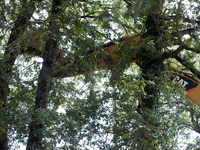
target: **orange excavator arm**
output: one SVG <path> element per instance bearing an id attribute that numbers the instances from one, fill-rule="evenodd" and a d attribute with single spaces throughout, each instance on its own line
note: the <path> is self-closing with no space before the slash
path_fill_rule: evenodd
<path id="1" fill-rule="evenodd" d="M 115 66 L 116 62 L 118 62 L 120 58 L 119 57 L 116 53 L 117 49 L 123 44 L 134 45 L 138 44 L 137 49 L 140 49 L 140 46 L 142 42 L 139 35 L 135 35 L 131 36 L 127 36 L 123 37 L 116 41 L 118 41 L 119 45 L 114 42 L 110 42 L 103 45 L 104 51 L 104 56 L 103 58 L 99 58 L 96 62 L 96 69 L 92 71 L 100 70 L 108 68 L 108 64 L 109 65 L 113 67 Z M 185 75 L 179 74 L 173 80 L 172 78 L 172 82 L 176 84 L 178 83 L 179 84 L 186 89 L 187 94 L 184 96 L 188 99 L 200 107 L 200 83 L 196 80 L 191 77 Z M 42 57 L 42 52 L 38 49 L 41 44 L 41 40 L 38 35 L 37 38 L 33 38 L 32 41 L 31 45 L 26 45 L 26 50 L 17 48 L 18 47 L 28 38 L 31 36 L 32 37 L 40 33 L 41 35 L 41 32 L 35 31 L 33 33 L 26 35 L 15 42 L 8 46 L 8 49 L 10 49 L 10 53 L 16 53 L 16 55 L 18 55 L 26 53 Z M 56 75 L 53 76 L 61 78 L 75 76 L 79 75 L 84 74 L 84 71 L 80 69 L 75 72 L 70 74 L 65 71 L 69 70 L 75 66 L 79 65 L 79 62 L 73 60 L 69 62 L 69 60 L 62 58 L 62 57 L 59 50 L 58 49 L 56 64 L 60 66 L 65 66 L 66 69 L 63 72 L 62 70 L 54 74 Z M 94 55 L 94 50 L 88 50 L 87 53 L 88 57 L 93 57 Z M 198 78 L 200 78 L 200 74 L 195 68 L 190 68 L 192 73 L 196 75 L 197 71 L 199 74 Z M 185 65 L 187 63 L 183 63 L 181 58 L 177 56 L 178 57 L 175 57 L 179 62 Z M 132 58 L 130 62 L 130 63 L 134 63 L 137 62 L 137 58 Z M 128 47 L 125 46 L 123 50 L 125 52 Z"/>
<path id="2" fill-rule="evenodd" d="M 199 106 L 200 108 L 200 83 L 196 80 L 189 76 L 180 74 L 178 75 L 173 79 L 172 80 L 173 83 L 177 84 L 177 83 L 179 84 L 186 89 L 187 94 L 184 96 L 192 102 Z"/>
<path id="3" fill-rule="evenodd" d="M 200 82 L 199 82 L 193 78 L 193 77 L 182 74 L 178 74 L 173 80 L 172 78 L 172 82 L 176 84 L 180 84 L 184 89 L 185 87 L 187 94 L 184 96 L 192 102 L 200 107 Z M 108 43 L 110 44 L 106 44 L 103 46 L 105 51 L 109 53 L 110 61 L 113 61 L 113 63 L 117 62 L 119 60 L 119 56 L 116 55 L 117 45 L 113 42 Z M 120 42 L 118 46 L 128 40 L 132 41 L 131 43 L 132 44 L 134 44 L 134 42 L 138 42 L 137 43 L 141 41 L 140 37 L 137 35 L 132 35 L 134 36 L 129 36 L 121 38 L 119 41 Z M 189 67 L 192 73 L 198 78 L 200 78 L 200 73 L 195 68 L 191 68 Z M 185 66 L 188 67 L 186 62 L 179 56 L 176 56 L 175 59 Z M 110 65 L 110 63 L 105 61 L 105 59 L 101 58 L 99 59 L 103 65 L 103 66 L 105 69 L 107 65 Z M 131 63 L 134 63 L 138 61 L 136 59 L 132 59 Z M 134 37 L 135 41 L 130 40 Z M 140 48 L 140 46 L 137 47 Z M 104 68 L 99 68 L 102 69 Z M 114 66 L 113 64 L 112 66 Z"/>

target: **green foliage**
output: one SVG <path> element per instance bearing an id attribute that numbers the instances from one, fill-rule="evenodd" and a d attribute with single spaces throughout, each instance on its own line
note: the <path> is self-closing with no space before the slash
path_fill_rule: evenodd
<path id="1" fill-rule="evenodd" d="M 0 128 L 0 141 L 4 141 L 3 140 L 6 135 L 5 129 L 4 128 Z"/>
<path id="2" fill-rule="evenodd" d="M 185 90 L 179 86 L 172 85 L 171 79 L 175 70 L 188 73 L 190 68 L 180 67 L 180 64 L 173 60 L 173 54 L 178 46 L 185 46 L 181 53 L 184 59 L 192 66 L 196 65 L 194 59 L 198 61 L 199 45 L 199 7 L 196 1 L 191 1 L 189 9 L 183 2 L 178 11 L 178 3 L 172 0 L 167 0 L 160 15 L 158 5 L 154 0 L 145 1 L 141 0 L 118 0 L 114 1 L 108 0 L 94 1 L 80 0 L 74 0 L 63 1 L 59 8 L 63 11 L 53 19 L 60 30 L 53 35 L 48 29 L 48 24 L 51 19 L 51 1 L 33 2 L 12 0 L 8 3 L 0 0 L 0 60 L 1 64 L 0 71 L 0 121 L 0 141 L 2 141 L 7 131 L 10 138 L 10 143 L 17 140 L 26 145 L 32 114 L 37 114 L 37 121 L 44 125 L 43 132 L 38 134 L 43 135 L 42 142 L 45 149 L 85 149 L 89 148 L 100 149 L 178 149 L 176 138 L 180 136 L 187 137 L 185 132 L 189 129 L 200 133 L 199 120 L 199 108 L 184 98 Z M 68 61 L 63 65 L 55 64 L 55 73 L 62 73 L 71 76 L 84 71 L 84 75 L 61 79 L 53 76 L 47 109 L 34 110 L 39 72 L 42 66 L 42 60 L 33 53 L 28 53 L 28 48 L 34 46 L 32 40 L 39 39 L 40 43 L 38 50 L 43 52 L 47 40 L 59 37 L 59 46 L 60 52 L 58 56 Z M 96 63 L 99 58 L 107 58 L 102 46 L 106 42 L 124 35 L 132 35 L 137 33 L 143 38 L 141 43 L 132 38 L 118 46 L 116 53 L 120 57 L 118 63 L 108 65 L 108 70 L 93 72 L 96 68 Z M 17 39 L 23 41 L 15 46 L 16 52 L 3 54 L 6 50 L 6 44 L 9 40 L 10 33 L 16 33 L 17 30 L 11 31 L 18 17 L 23 17 L 24 13 L 33 11 L 33 3 L 35 7 L 34 14 L 26 25 L 19 27 L 20 32 Z M 192 143 L 188 143 L 187 149 L 198 148 L 199 140 L 198 136 Z M 38 29 L 37 35 L 21 39 L 25 35 L 29 34 Z M 16 54 L 17 58 L 13 64 L 8 63 L 10 58 Z M 86 50 L 94 50 L 94 56 L 89 58 Z M 137 59 L 137 65 L 130 63 L 133 59 Z M 166 58 L 165 52 L 169 54 L 172 59 Z M 73 66 L 69 67 L 71 62 L 75 62 Z M 20 54 L 23 49 L 24 53 Z"/>

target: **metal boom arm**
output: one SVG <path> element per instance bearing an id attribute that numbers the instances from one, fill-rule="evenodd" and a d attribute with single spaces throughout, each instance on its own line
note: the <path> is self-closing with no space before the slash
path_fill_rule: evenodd
<path id="1" fill-rule="evenodd" d="M 141 42 L 142 43 L 139 35 L 132 35 L 134 36 L 129 36 L 123 37 L 117 40 L 118 43 L 119 41 L 119 45 L 112 41 L 107 43 L 102 46 L 104 49 L 104 54 L 105 58 L 99 58 L 96 62 L 96 68 L 99 68 L 92 71 L 95 71 L 100 70 L 108 68 L 108 64 L 112 67 L 114 67 L 116 62 L 120 59 L 118 55 L 116 55 L 116 51 L 118 47 L 126 42 L 130 45 L 136 46 L 137 49 L 140 49 Z M 39 48 L 41 44 L 41 39 L 38 39 L 38 35 L 35 39 L 33 37 L 32 41 L 31 46 L 29 45 L 25 45 L 27 46 L 23 49 L 19 50 L 20 45 L 24 43 L 24 41 L 30 37 L 31 36 L 32 37 L 35 35 L 41 34 L 41 32 L 35 31 L 32 33 L 24 36 L 17 40 L 15 43 L 11 43 L 8 47 L 9 50 L 10 48 L 10 53 L 14 53 L 16 55 L 24 54 L 25 53 L 41 57 L 42 53 L 39 49 Z M 200 107 L 200 83 L 196 80 L 191 77 L 180 74 L 173 79 L 172 80 L 175 84 L 179 84 L 186 89 L 187 94 L 184 96 L 194 103 Z M 84 74 L 84 72 L 79 65 L 79 62 L 73 60 L 69 62 L 69 60 L 62 58 L 62 55 L 60 54 L 60 50 L 58 50 L 57 55 L 56 61 L 57 65 L 62 66 L 64 66 L 65 69 L 55 73 L 54 76 L 55 77 L 61 78 L 75 76 L 79 75 Z M 186 61 L 179 56 L 174 57 L 178 61 L 183 65 L 190 69 L 190 70 L 196 77 L 200 79 L 200 73 L 197 69 L 190 67 Z M 89 58 L 94 56 L 94 50 L 88 50 L 86 52 Z M 70 73 L 70 71 L 69 70 L 75 66 L 79 69 L 75 71 L 77 72 Z M 131 58 L 131 62 L 129 63 L 133 63 L 137 62 L 137 58 Z M 125 45 L 124 52 L 129 47 L 126 47 Z M 100 67 L 99 64 L 103 64 Z M 135 42 L 137 42 L 137 46 Z M 129 39 L 134 39 L 132 40 Z"/>

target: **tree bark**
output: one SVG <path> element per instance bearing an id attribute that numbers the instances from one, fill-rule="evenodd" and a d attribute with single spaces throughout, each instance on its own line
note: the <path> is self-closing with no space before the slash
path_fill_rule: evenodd
<path id="1" fill-rule="evenodd" d="M 58 38 L 56 37 L 57 38 L 52 38 L 47 40 L 46 42 L 46 46 L 44 51 L 43 62 L 42 70 L 41 71 L 38 78 L 38 85 L 37 89 L 36 98 L 34 109 L 34 113 L 32 116 L 32 120 L 29 126 L 29 135 L 26 150 L 44 149 L 44 146 L 42 142 L 44 125 L 43 123 L 39 121 L 38 116 L 39 113 L 46 110 L 47 109 L 49 93 L 51 88 L 52 82 L 53 72 L 56 59 L 56 55 L 58 46 Z M 58 31 L 58 28 L 55 21 L 56 20 L 56 16 L 59 12 L 59 7 L 61 3 L 61 0 L 53 0 L 52 5 L 51 16 L 49 26 L 49 31 L 51 31 L 51 33 L 55 35 Z"/>
<path id="2" fill-rule="evenodd" d="M 162 76 L 162 72 L 165 68 L 162 62 L 163 61 L 158 61 L 157 58 L 152 55 L 151 54 L 152 51 L 148 49 L 145 46 L 141 48 L 142 53 L 143 53 L 138 63 L 142 71 L 142 77 L 143 79 L 146 83 L 144 89 L 145 94 L 143 96 L 140 101 L 140 103 L 138 106 L 138 113 L 143 117 L 144 125 L 148 125 L 153 129 L 157 129 L 160 125 L 160 123 L 152 117 L 149 114 L 156 110 L 156 104 L 158 100 L 159 90 L 156 86 L 157 85 L 158 85 L 160 81 L 158 79 Z M 144 23 L 147 30 L 142 36 L 143 38 L 147 38 L 148 40 L 152 40 L 154 43 L 154 47 L 156 50 L 156 55 L 160 55 L 159 60 L 162 55 L 162 50 L 164 47 L 164 42 L 162 43 L 158 42 L 160 37 L 161 37 L 161 33 L 165 35 L 165 31 L 163 28 L 164 24 L 161 16 L 162 7 L 163 9 L 164 0 L 155 0 L 155 1 L 157 5 L 154 5 L 157 7 L 153 7 L 149 13 L 148 11 L 147 19 Z M 150 132 L 154 131 L 152 129 L 152 131 L 141 128 L 142 129 L 139 129 L 141 138 L 145 143 L 145 149 L 148 148 L 156 148 L 157 143 L 155 141 L 155 137 L 152 136 Z M 151 82 L 155 82 L 152 85 Z"/>
<path id="3" fill-rule="evenodd" d="M 6 114 L 6 100 L 9 93 L 9 89 L 8 84 L 9 78 L 5 78 L 11 76 L 12 69 L 14 65 L 14 63 L 17 57 L 16 55 L 10 55 L 7 49 L 6 48 L 3 59 L 0 63 L 1 68 L 0 73 L 0 106 L 5 112 Z M 27 26 L 29 23 L 29 21 L 35 10 L 35 6 L 34 2 L 37 0 L 31 0 L 30 2 L 24 4 L 22 8 L 22 10 L 16 20 L 13 27 L 12 26 L 11 32 L 7 45 L 11 44 L 14 41 L 26 30 Z M 5 120 L 4 123 L 5 124 L 0 125 L 0 129 L 5 131 L 4 132 L 4 133 L 0 139 L 0 149 L 2 150 L 6 150 L 9 148 L 8 145 L 7 128 L 8 122 L 7 124 Z M 40 2 L 43 0 L 38 0 Z"/>
<path id="4" fill-rule="evenodd" d="M 44 54 L 44 60 L 42 69 L 38 78 L 38 86 L 36 95 L 36 99 L 34 109 L 34 113 L 32 117 L 32 120 L 29 127 L 29 136 L 27 146 L 27 150 L 37 149 L 43 149 L 42 146 L 42 137 L 43 123 L 39 122 L 37 118 L 38 118 L 38 113 L 41 111 L 46 109 L 47 108 L 48 100 L 49 93 L 51 88 L 53 68 L 55 63 L 55 54 L 57 46 L 58 41 L 48 40 L 46 43 L 46 48 Z"/>

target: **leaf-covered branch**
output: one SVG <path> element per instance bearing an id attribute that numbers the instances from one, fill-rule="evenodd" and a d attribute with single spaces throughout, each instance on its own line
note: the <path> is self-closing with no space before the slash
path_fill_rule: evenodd
<path id="1" fill-rule="evenodd" d="M 184 23 L 196 24 L 195 23 L 199 25 L 200 25 L 200 20 L 197 20 L 184 17 L 185 16 L 178 15 L 178 17 L 182 19 Z M 173 15 L 175 16 L 170 16 L 167 18 L 165 19 L 168 20 L 172 20 L 177 18 L 177 15 Z"/>

